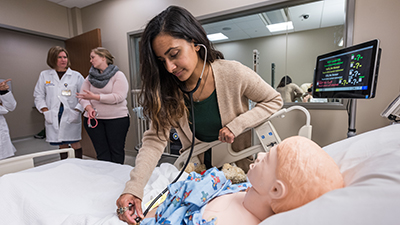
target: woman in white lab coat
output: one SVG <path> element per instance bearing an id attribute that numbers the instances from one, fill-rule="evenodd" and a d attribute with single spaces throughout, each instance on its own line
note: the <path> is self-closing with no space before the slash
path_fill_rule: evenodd
<path id="1" fill-rule="evenodd" d="M 47 63 L 52 69 L 45 70 L 41 72 L 34 91 L 35 105 L 39 112 L 44 113 L 46 134 L 46 141 L 53 145 L 57 145 L 61 148 L 68 148 L 70 146 L 75 149 L 75 156 L 82 159 L 82 149 L 79 141 L 81 140 L 81 114 L 83 110 L 76 97 L 76 93 L 80 91 L 84 78 L 80 73 L 69 68 L 70 65 L 68 52 L 63 47 L 55 46 L 49 50 L 47 58 Z M 66 154 L 62 154 L 60 158 L 66 158 Z"/>
<path id="2" fill-rule="evenodd" d="M 14 98 L 12 93 L 8 90 L 10 86 L 6 83 L 12 79 L 9 79 L 2 82 L 0 82 L 0 159 L 2 159 L 13 156 L 16 151 L 16 150 L 12 143 L 10 138 L 8 126 L 5 119 L 3 115 L 15 109 L 17 104 Z"/>

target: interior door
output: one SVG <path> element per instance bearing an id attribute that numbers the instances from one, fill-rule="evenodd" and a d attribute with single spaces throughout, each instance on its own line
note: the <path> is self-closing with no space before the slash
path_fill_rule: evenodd
<path id="1" fill-rule="evenodd" d="M 71 69 L 75 70 L 79 72 L 86 78 L 86 77 L 91 66 L 90 59 L 90 53 L 92 49 L 102 46 L 101 41 L 101 33 L 100 29 L 94 29 L 94 30 L 87 32 L 69 39 L 65 41 L 65 47 L 68 51 L 71 64 Z M 82 126 L 82 138 L 81 143 L 84 155 L 89 157 L 96 158 L 96 153 L 93 146 L 91 141 L 85 129 Z"/>

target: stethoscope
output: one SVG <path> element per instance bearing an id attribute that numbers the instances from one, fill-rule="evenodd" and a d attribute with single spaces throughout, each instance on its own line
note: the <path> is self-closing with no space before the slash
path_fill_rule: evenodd
<path id="1" fill-rule="evenodd" d="M 207 49 L 205 45 L 201 44 L 195 44 L 195 46 L 200 46 L 204 47 L 205 51 L 204 63 L 203 66 L 202 70 L 201 75 L 198 80 L 196 85 L 191 91 L 187 91 L 185 88 L 182 84 L 178 84 L 178 86 L 182 92 L 188 95 L 189 95 L 191 106 L 191 115 L 193 123 L 192 124 L 192 139 L 191 148 L 186 162 L 178 175 L 171 183 L 172 184 L 176 182 L 181 176 L 185 170 L 187 166 L 188 165 L 192 155 L 195 143 L 195 129 L 194 116 L 193 99 L 193 95 L 195 91 L 199 88 L 205 68 L 207 60 Z M 168 190 L 168 185 L 150 204 L 144 212 L 143 215 L 145 217 L 154 204 L 158 201 L 159 198 L 165 194 Z M 137 224 L 140 224 L 141 218 L 137 217 L 135 220 Z M 129 203 L 129 208 L 131 208 L 133 204 Z"/>
<path id="2" fill-rule="evenodd" d="M 98 124 L 98 122 L 96 118 L 97 118 L 98 114 L 97 110 L 96 109 L 95 107 L 94 109 L 96 113 L 97 114 L 93 117 L 91 117 L 89 114 L 88 117 L 87 124 L 89 128 L 96 128 Z M 95 121 L 95 125 L 92 125 L 91 120 L 92 119 Z"/>

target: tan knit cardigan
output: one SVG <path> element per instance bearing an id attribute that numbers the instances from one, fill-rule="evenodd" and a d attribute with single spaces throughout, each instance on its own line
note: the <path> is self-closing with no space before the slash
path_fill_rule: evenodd
<path id="1" fill-rule="evenodd" d="M 264 120 L 282 107 L 283 103 L 281 96 L 257 74 L 249 68 L 236 61 L 216 60 L 212 65 L 213 73 L 215 80 L 215 85 L 222 125 L 228 127 L 236 137 L 246 129 L 257 126 Z M 131 179 L 126 184 L 123 194 L 128 193 L 143 199 L 143 190 L 159 160 L 167 144 L 167 140 L 160 140 L 157 135 L 154 129 L 152 127 L 144 133 L 141 147 L 136 158 L 135 167 L 130 174 Z M 190 129 L 188 120 L 186 115 L 178 121 L 179 127 L 176 127 L 182 145 L 182 149 L 187 149 L 191 144 L 192 133 Z M 249 105 L 248 98 L 257 104 L 252 110 L 248 110 Z M 169 128 L 163 131 L 169 135 Z M 164 138 L 164 133 L 159 135 Z M 196 139 L 196 143 L 201 141 Z"/>

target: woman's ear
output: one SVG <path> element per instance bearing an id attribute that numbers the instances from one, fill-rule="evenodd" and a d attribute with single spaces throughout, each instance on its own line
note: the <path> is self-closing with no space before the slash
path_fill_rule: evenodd
<path id="1" fill-rule="evenodd" d="M 199 47 L 198 43 L 196 43 L 192 38 L 192 42 L 191 42 L 193 45 L 196 51 L 199 51 L 200 49 L 200 45 Z"/>
<path id="2" fill-rule="evenodd" d="M 280 199 L 284 198 L 287 194 L 287 187 L 284 182 L 283 182 L 280 180 L 276 180 L 269 193 L 271 197 L 271 199 Z"/>

